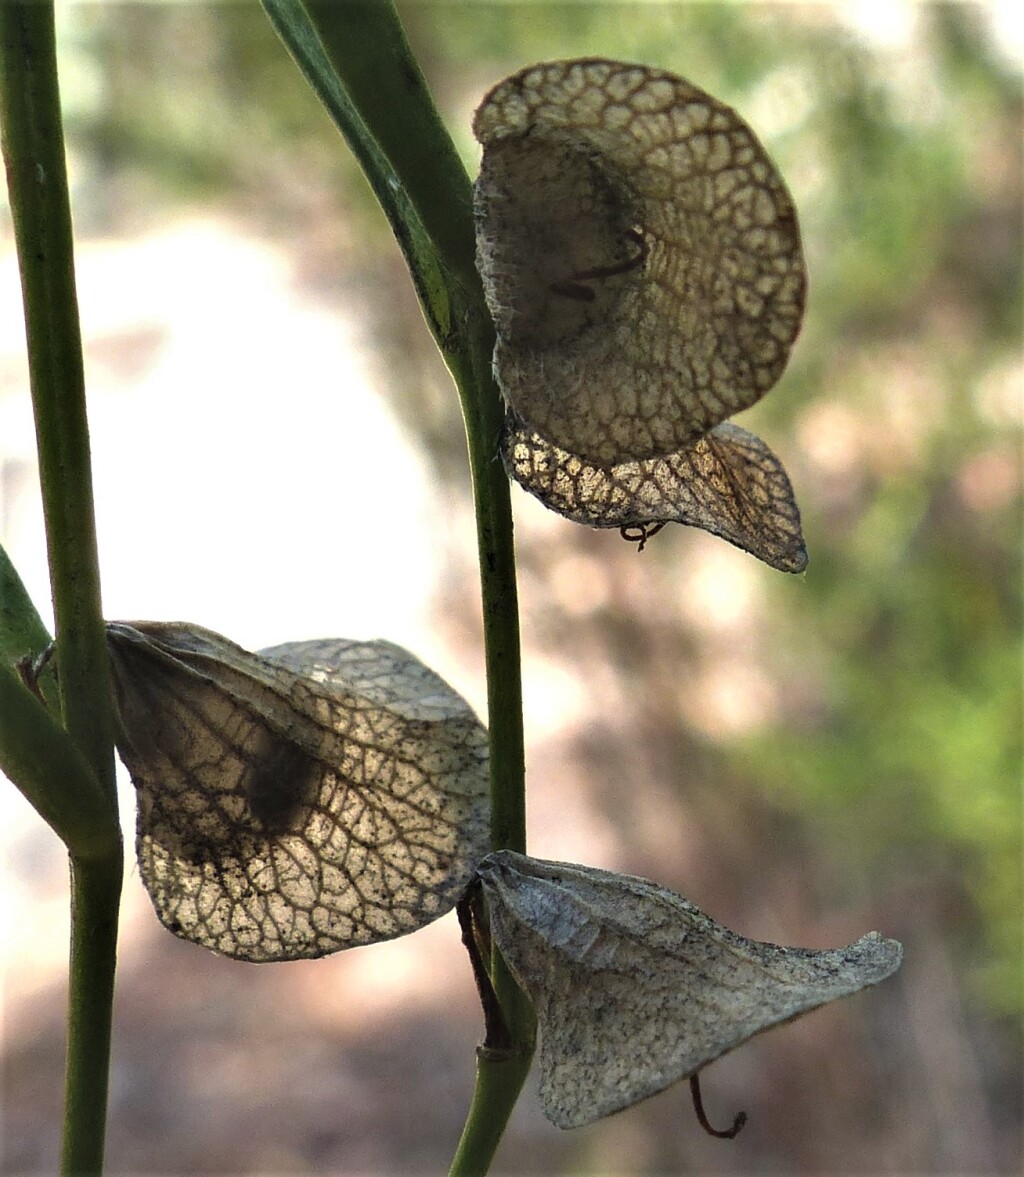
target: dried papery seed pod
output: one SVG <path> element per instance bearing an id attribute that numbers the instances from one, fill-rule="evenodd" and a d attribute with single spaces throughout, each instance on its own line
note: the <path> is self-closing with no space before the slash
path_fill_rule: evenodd
<path id="1" fill-rule="evenodd" d="M 332 640 L 291 643 L 252 654 L 209 630 L 182 623 L 114 622 L 107 629 L 119 730 L 117 746 L 138 793 L 137 851 L 142 879 L 164 926 L 185 939 L 240 960 L 256 962 L 310 958 L 407 934 L 452 908 L 488 845 L 487 733 L 463 699 L 413 656 L 391 643 Z"/>
<path id="2" fill-rule="evenodd" d="M 543 861 L 503 850 L 486 856 L 478 871 L 490 912 L 491 936 L 536 1009 L 540 1034 L 541 1099 L 547 1117 L 560 1128 L 577 1127 L 625 1108 L 690 1075 L 758 1033 L 885 979 L 900 966 L 902 946 L 873 932 L 844 948 L 821 951 L 784 947 L 745 939 L 716 923 L 683 897 L 644 879 L 576 865 Z"/>
<path id="3" fill-rule="evenodd" d="M 596 466 L 606 467 L 675 453 L 733 414 L 759 400 L 780 377 L 803 318 L 805 272 L 794 205 L 768 154 L 739 114 L 697 87 L 663 70 L 595 59 L 546 63 L 523 70 L 494 87 L 475 114 L 474 131 L 484 148 L 476 195 L 478 263 L 497 333 L 495 372 L 505 399 L 522 421 L 549 442 Z"/>
<path id="4" fill-rule="evenodd" d="M 807 555 L 792 486 L 780 461 L 758 437 L 726 421 L 686 448 L 667 457 L 600 467 L 545 441 L 539 434 L 508 419 L 502 441 L 502 456 L 510 476 L 552 510 L 576 522 L 599 528 L 637 529 L 642 541 L 654 526 L 671 521 L 700 528 L 729 541 L 778 570 L 799 574 L 807 565 Z"/>

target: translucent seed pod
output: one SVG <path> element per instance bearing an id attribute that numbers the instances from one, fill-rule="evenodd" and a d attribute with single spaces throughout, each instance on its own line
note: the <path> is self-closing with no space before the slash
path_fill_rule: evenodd
<path id="1" fill-rule="evenodd" d="M 252 963 L 309 958 L 406 934 L 441 916 L 454 905 L 488 846 L 487 733 L 464 700 L 414 657 L 391 643 L 336 640 L 291 643 L 253 654 L 209 630 L 183 623 L 115 622 L 107 626 L 118 724 L 117 747 L 138 793 L 137 850 L 141 876 L 160 919 L 173 933 L 220 953 Z"/>
<path id="2" fill-rule="evenodd" d="M 498 335 L 494 367 L 503 394 L 518 418 L 550 442 L 600 467 L 672 454 L 763 396 L 780 378 L 802 320 L 806 279 L 795 209 L 785 185 L 756 135 L 737 113 L 696 86 L 663 70 L 596 59 L 552 62 L 525 69 L 491 89 L 476 113 L 473 130 L 484 148 L 476 192 L 478 264 Z"/>

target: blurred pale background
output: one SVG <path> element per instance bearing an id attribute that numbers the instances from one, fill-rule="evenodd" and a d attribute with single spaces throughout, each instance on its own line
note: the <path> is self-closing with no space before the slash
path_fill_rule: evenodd
<path id="1" fill-rule="evenodd" d="M 680 1087 L 594 1127 L 564 1134 L 546 1124 L 529 1089 L 517 1109 L 497 1166 L 503 1174 L 732 1172 L 967 1173 L 1019 1171 L 1021 1102 L 1021 347 L 1021 27 L 1014 6 L 401 3 L 422 64 L 471 170 L 470 112 L 488 85 L 526 62 L 562 56 L 607 55 L 665 65 L 738 107 L 770 147 L 801 211 L 812 286 L 807 318 L 788 373 L 766 401 L 743 418 L 785 459 L 803 508 L 811 566 L 791 579 L 704 535 L 669 527 L 644 551 L 558 520 L 517 490 L 532 852 L 654 876 L 748 936 L 810 946 L 838 945 L 874 927 L 905 942 L 907 959 L 895 981 L 759 1039 L 705 1072 L 704 1093 L 713 1120 L 746 1108 L 751 1121 L 734 1143 L 705 1138 Z M 388 637 L 413 649 L 484 710 L 473 529 L 457 401 L 423 325 L 397 249 L 351 159 L 253 3 L 208 5 L 73 5 L 60 19 L 106 615 L 193 620 L 251 647 L 314 636 Z M 111 1173 L 439 1173 L 450 1159 L 469 1097 L 480 1017 L 452 916 L 409 939 L 313 963 L 256 967 L 215 958 L 163 932 L 129 866 L 116 1017 L 109 1151 Z M 65 862 L 55 839 L 9 786 L 0 790 L 3 998 L 2 1147 L 5 1172 L 38 1174 L 56 1168 L 67 920 Z M 0 536 L 46 615 L 48 593 L 15 261 L 6 210 L 0 209 Z M 121 791 L 129 840 L 134 810 L 128 785 Z"/>

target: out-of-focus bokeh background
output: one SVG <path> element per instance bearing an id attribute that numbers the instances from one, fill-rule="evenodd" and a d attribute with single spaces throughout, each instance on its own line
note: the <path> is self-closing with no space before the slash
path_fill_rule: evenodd
<path id="1" fill-rule="evenodd" d="M 745 1108 L 751 1121 L 734 1143 L 711 1140 L 695 1124 L 683 1086 L 589 1129 L 563 1134 L 543 1121 L 531 1088 L 518 1106 L 497 1166 L 502 1174 L 735 1172 L 1010 1173 L 1021 1168 L 1021 483 L 1022 29 L 1016 6 L 890 3 L 884 5 L 401 3 L 409 33 L 469 169 L 476 170 L 470 113 L 488 85 L 529 61 L 600 54 L 667 66 L 737 107 L 757 129 L 787 178 L 802 218 L 812 289 L 803 333 L 783 382 L 743 419 L 783 457 L 798 491 L 812 563 L 791 579 L 705 535 L 668 527 L 645 551 L 556 519 L 517 490 L 532 851 L 646 875 L 678 890 L 746 936 L 817 947 L 845 943 L 874 927 L 905 942 L 903 971 L 883 986 L 758 1039 L 704 1073 L 704 1099 L 718 1122 Z M 473 527 L 457 400 L 422 322 L 401 258 L 357 168 L 254 4 L 75 4 L 61 11 L 60 29 L 107 615 L 191 619 L 253 647 L 316 635 L 385 636 L 410 646 L 484 711 Z M 445 1169 L 467 1106 L 481 1021 L 452 916 L 408 939 L 318 962 L 258 967 L 218 959 L 163 932 L 129 868 L 116 1019 L 108 1164 L 112 1173 L 430 1174 Z M 56 1171 L 67 921 L 65 863 L 55 839 L 9 785 L 0 790 L 3 1004 L 1 1149 L 6 1173 Z M 48 595 L 15 261 L 7 213 L 0 208 L 0 535 L 46 614 Z"/>

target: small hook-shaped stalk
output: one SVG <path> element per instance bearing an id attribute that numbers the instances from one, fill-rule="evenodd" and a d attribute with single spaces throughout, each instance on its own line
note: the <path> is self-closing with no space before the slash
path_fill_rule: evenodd
<path id="1" fill-rule="evenodd" d="M 722 1139 L 734 1139 L 745 1124 L 747 1119 L 746 1112 L 741 1111 L 736 1115 L 730 1128 L 723 1130 L 715 1129 L 708 1120 L 704 1109 L 698 1074 L 690 1075 L 689 1081 L 694 1110 L 701 1127 L 711 1136 Z"/>

